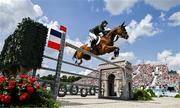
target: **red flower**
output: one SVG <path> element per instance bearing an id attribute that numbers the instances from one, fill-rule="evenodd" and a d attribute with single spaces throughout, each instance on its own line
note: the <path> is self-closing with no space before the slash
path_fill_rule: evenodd
<path id="1" fill-rule="evenodd" d="M 31 86 L 27 86 L 26 88 L 29 94 L 32 94 L 34 92 L 34 88 Z"/>
<path id="2" fill-rule="evenodd" d="M 29 94 L 25 92 L 23 93 L 19 96 L 19 100 L 22 102 L 23 102 L 29 98 Z"/>
<path id="3" fill-rule="evenodd" d="M 19 75 L 20 79 L 21 78 L 27 79 L 28 77 L 28 75 Z"/>
<path id="4" fill-rule="evenodd" d="M 0 101 L 4 104 L 7 104 L 11 102 L 11 96 L 4 94 L 3 93 L 0 97 Z"/>
<path id="5" fill-rule="evenodd" d="M 9 80 L 8 83 L 8 87 L 6 88 L 11 89 L 12 89 L 16 86 L 16 82 L 13 80 Z"/>
<path id="6" fill-rule="evenodd" d="M 20 84 L 19 82 L 18 87 L 22 87 L 26 85 L 22 83 L 21 83 Z"/>
<path id="7" fill-rule="evenodd" d="M 34 83 L 37 79 L 34 77 L 30 78 L 29 77 L 29 81 L 32 83 Z"/>
<path id="8" fill-rule="evenodd" d="M 39 89 L 40 89 L 40 84 L 38 83 L 36 83 L 36 88 Z"/>
<path id="9" fill-rule="evenodd" d="M 18 83 L 18 87 L 25 87 L 27 85 L 26 81 L 22 80 L 24 81 Z"/>
<path id="10" fill-rule="evenodd" d="M 0 76 L 0 85 L 2 85 L 5 79 L 5 77 L 1 75 Z"/>

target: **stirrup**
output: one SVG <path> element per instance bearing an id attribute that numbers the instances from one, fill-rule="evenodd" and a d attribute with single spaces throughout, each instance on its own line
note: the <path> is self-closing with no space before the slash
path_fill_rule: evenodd
<path id="1" fill-rule="evenodd" d="M 91 47 L 90 52 L 93 52 L 94 48 L 92 48 Z"/>
<path id="2" fill-rule="evenodd" d="M 96 46 L 95 44 L 92 48 L 91 46 L 90 52 L 93 52 L 95 50 Z"/>

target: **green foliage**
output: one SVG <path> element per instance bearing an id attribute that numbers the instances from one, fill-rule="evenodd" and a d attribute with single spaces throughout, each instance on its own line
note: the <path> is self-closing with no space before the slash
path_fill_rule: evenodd
<path id="1" fill-rule="evenodd" d="M 71 76 L 67 77 L 67 79 L 63 79 L 63 77 L 61 77 L 61 81 L 66 82 L 70 82 L 71 83 L 79 80 L 80 79 L 82 78 L 80 77 Z"/>
<path id="2" fill-rule="evenodd" d="M 152 89 L 147 89 L 147 93 L 148 91 L 151 95 L 151 97 L 157 97 L 153 91 Z"/>
<path id="3" fill-rule="evenodd" d="M 41 67 L 41 65 L 43 58 L 44 46 L 45 48 L 47 34 L 48 30 L 47 27 L 43 26 L 43 24 L 41 24 L 32 20 L 29 18 L 24 18 L 21 23 L 19 23 L 16 29 L 13 34 L 10 35 L 5 41 L 0 57 L 1 64 L 0 62 L 0 64 L 1 70 L 3 66 L 3 68 L 7 68 L 11 69 L 13 67 L 17 68 L 18 66 L 22 66 L 28 68 L 32 68 L 36 69 Z"/>
<path id="4" fill-rule="evenodd" d="M 68 82 L 68 77 L 65 75 L 64 74 L 61 78 L 61 81 L 64 82 Z"/>
<path id="5" fill-rule="evenodd" d="M 50 75 L 46 76 L 43 76 L 39 79 L 48 80 L 55 80 L 55 75 L 48 74 Z"/>
<path id="6" fill-rule="evenodd" d="M 148 100 L 152 100 L 151 94 L 147 91 L 148 90 L 137 88 L 139 89 L 135 89 L 133 93 L 135 101 L 136 100 L 143 100 L 147 101 Z"/>
<path id="7" fill-rule="evenodd" d="M 82 78 L 80 77 L 71 76 L 67 77 L 66 75 L 63 75 L 60 79 L 61 82 L 67 82 L 71 83 L 79 80 L 80 79 Z M 55 75 L 47 75 L 49 76 L 45 76 L 41 77 L 41 79 L 46 80 L 54 80 L 55 79 Z"/>
<path id="8" fill-rule="evenodd" d="M 175 98 L 180 98 L 180 93 L 176 95 Z"/>

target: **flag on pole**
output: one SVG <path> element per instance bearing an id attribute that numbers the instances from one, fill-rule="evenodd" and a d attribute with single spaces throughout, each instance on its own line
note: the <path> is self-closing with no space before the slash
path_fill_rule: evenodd
<path id="1" fill-rule="evenodd" d="M 67 28 L 66 30 L 66 27 L 61 25 L 60 28 L 60 29 L 62 32 L 66 32 Z"/>
<path id="2" fill-rule="evenodd" d="M 52 48 L 53 49 L 59 50 L 60 48 L 61 37 L 62 33 L 51 28 L 50 31 L 50 33 L 48 43 L 48 47 Z"/>
<path id="3" fill-rule="evenodd" d="M 48 47 L 49 47 L 53 49 L 60 50 L 61 39 L 62 33 L 65 33 L 66 31 L 66 27 L 62 26 L 60 26 L 60 31 L 55 30 L 51 28 L 50 31 L 50 33 L 48 43 Z"/>

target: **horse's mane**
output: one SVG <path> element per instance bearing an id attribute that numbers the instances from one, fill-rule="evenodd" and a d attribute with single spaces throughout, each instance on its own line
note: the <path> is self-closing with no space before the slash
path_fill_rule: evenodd
<path id="1" fill-rule="evenodd" d="M 119 27 L 114 27 L 111 31 L 110 29 L 110 33 L 109 31 L 105 36 L 105 37 L 109 37 L 111 33 L 115 33 L 113 32 Z"/>

